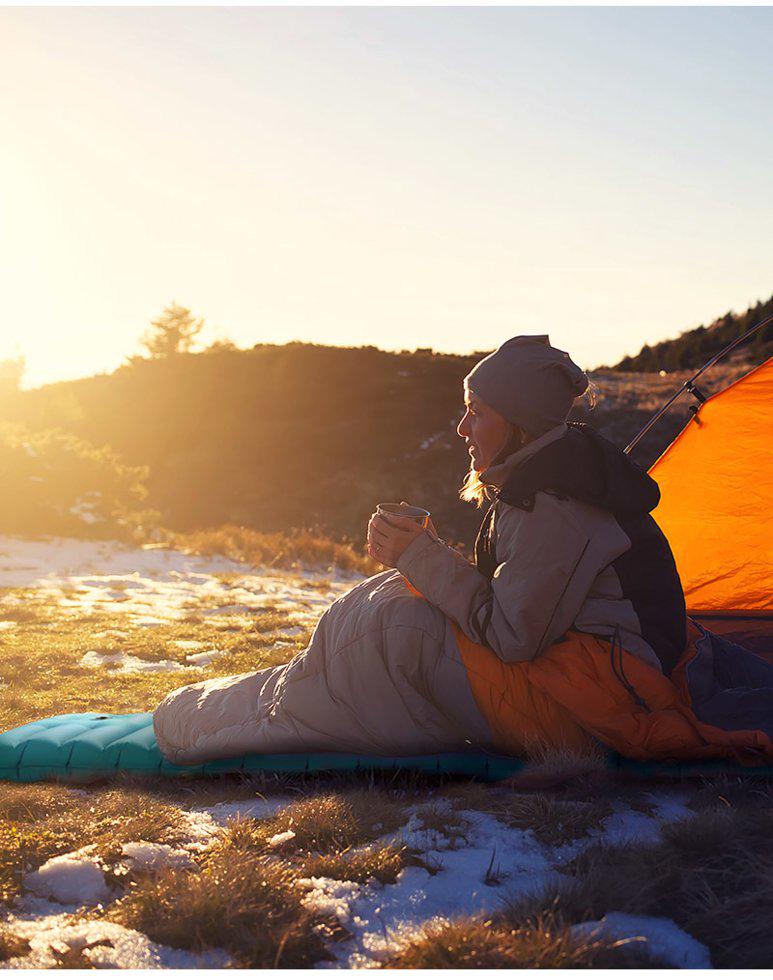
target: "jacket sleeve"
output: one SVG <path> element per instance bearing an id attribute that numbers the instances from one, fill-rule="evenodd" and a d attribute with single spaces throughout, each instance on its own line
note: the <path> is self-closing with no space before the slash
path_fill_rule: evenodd
<path id="1" fill-rule="evenodd" d="M 537 493 L 533 512 L 524 512 L 500 502 L 496 519 L 498 565 L 490 581 L 468 560 L 441 540 L 424 534 L 415 539 L 400 558 L 397 568 L 427 599 L 454 620 L 469 638 L 490 648 L 504 662 L 530 661 L 566 631 L 572 624 L 592 586 L 599 569 L 588 534 L 561 501 L 545 493 Z"/>

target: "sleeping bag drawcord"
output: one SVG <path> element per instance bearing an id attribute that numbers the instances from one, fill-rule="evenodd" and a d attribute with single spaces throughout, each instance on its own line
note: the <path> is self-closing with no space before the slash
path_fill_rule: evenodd
<path id="1" fill-rule="evenodd" d="M 610 639 L 610 659 L 612 668 L 616 677 L 623 685 L 636 704 L 649 712 L 649 707 L 641 697 L 629 681 L 625 673 L 623 657 L 624 651 L 620 634 L 619 624 L 616 624 L 613 635 Z M 615 655 L 616 647 L 618 651 L 619 667 L 619 672 L 615 662 Z"/>

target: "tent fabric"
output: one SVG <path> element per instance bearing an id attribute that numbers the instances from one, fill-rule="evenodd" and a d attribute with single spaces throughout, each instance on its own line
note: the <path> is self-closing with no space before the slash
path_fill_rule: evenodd
<path id="1" fill-rule="evenodd" d="M 660 486 L 661 500 L 653 515 L 670 542 L 681 578 L 690 613 L 773 615 L 773 429 L 771 407 L 773 403 L 773 357 L 764 363 L 701 405 L 695 421 L 691 421 L 648 471 Z"/>

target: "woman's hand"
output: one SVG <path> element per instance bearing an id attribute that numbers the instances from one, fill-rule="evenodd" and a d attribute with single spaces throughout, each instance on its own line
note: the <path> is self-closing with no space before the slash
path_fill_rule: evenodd
<path id="1" fill-rule="evenodd" d="M 367 534 L 368 554 L 385 567 L 394 568 L 405 550 L 417 537 L 427 531 L 436 539 L 438 535 L 430 518 L 426 529 L 411 519 L 390 514 L 388 522 L 382 515 L 375 512 L 369 521 Z"/>

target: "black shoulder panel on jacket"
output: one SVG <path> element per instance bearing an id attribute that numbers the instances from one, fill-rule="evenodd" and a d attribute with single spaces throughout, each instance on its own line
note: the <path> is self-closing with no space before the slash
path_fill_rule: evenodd
<path id="1" fill-rule="evenodd" d="M 570 423 L 566 435 L 545 447 L 533 456 L 526 459 L 514 470 L 500 492 L 499 497 L 510 505 L 521 506 L 521 502 L 533 496 L 536 491 L 547 489 L 596 506 L 616 514 L 650 513 L 661 499 L 657 483 L 640 467 L 616 446 L 587 425 L 580 423 Z"/>

